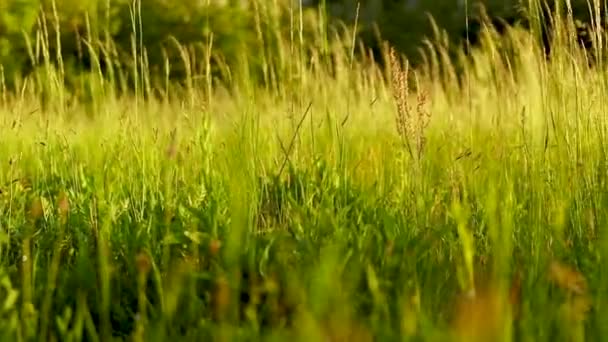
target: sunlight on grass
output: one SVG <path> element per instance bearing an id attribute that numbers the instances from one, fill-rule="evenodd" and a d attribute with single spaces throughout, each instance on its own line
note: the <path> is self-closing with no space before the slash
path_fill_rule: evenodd
<path id="1" fill-rule="evenodd" d="M 227 81 L 189 75 L 182 86 L 172 83 L 160 90 L 151 88 L 142 47 L 134 44 L 132 69 L 116 70 L 115 81 L 105 78 L 101 69 L 84 76 L 76 90 L 63 83 L 63 67 L 50 57 L 27 78 L 17 81 L 18 91 L 3 90 L 0 99 L 0 300 L 0 337 L 4 340 L 111 340 L 161 341 L 176 338 L 191 340 L 463 340 L 596 340 L 605 335 L 606 280 L 605 273 L 607 210 L 606 102 L 608 91 L 602 44 L 591 58 L 570 36 L 570 22 L 565 20 L 548 57 L 530 31 L 514 28 L 501 37 L 487 30 L 481 45 L 450 63 L 448 47 L 439 41 L 424 51 L 426 64 L 413 68 L 386 46 L 384 68 L 367 58 L 353 59 L 352 32 L 346 30 L 330 39 L 322 34 L 307 42 L 273 36 L 275 50 L 267 52 L 266 86 L 249 80 L 246 59 Z M 122 91 L 118 79 L 133 81 L 132 91 Z M 137 7 L 133 7 L 134 39 L 137 35 Z M 263 15 L 276 15 L 273 8 L 262 6 Z"/>

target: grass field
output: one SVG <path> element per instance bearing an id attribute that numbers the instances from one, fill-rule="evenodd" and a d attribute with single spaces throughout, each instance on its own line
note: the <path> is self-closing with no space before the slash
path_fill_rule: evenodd
<path id="1" fill-rule="evenodd" d="M 133 79 L 143 81 L 132 95 L 119 95 L 114 84 L 91 74 L 78 89 L 88 96 L 77 97 L 63 85 L 61 68 L 46 63 L 15 92 L 1 91 L 0 105 L 0 335 L 3 341 L 49 340 L 74 341 L 256 340 L 273 341 L 568 341 L 605 340 L 608 335 L 608 244 L 608 172 L 607 141 L 608 79 L 600 48 L 594 61 L 564 35 L 546 59 L 530 33 L 515 30 L 503 39 L 490 36 L 456 67 L 445 59 L 441 46 L 429 51 L 426 65 L 410 69 L 395 55 L 386 70 L 354 58 L 349 36 L 330 47 L 330 59 L 313 54 L 310 60 L 295 58 L 283 67 L 287 76 L 268 89 L 247 81 L 247 65 L 233 71 L 234 82 L 224 87 L 208 81 L 166 86 L 162 95 L 146 93 L 145 67 L 135 68 Z M 283 51 L 299 54 L 286 43 Z"/>

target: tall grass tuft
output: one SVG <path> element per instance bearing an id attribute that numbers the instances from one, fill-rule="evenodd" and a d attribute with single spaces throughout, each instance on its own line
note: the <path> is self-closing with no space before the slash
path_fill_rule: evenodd
<path id="1" fill-rule="evenodd" d="M 0 273 L 0 338 L 4 340 L 112 340 L 163 341 L 177 338 L 185 340 L 502 340 L 600 340 L 606 334 L 606 235 L 608 197 L 605 108 L 606 86 L 601 4 L 592 1 L 594 45 L 587 51 L 575 40 L 572 16 L 554 14 L 551 51 L 543 51 L 541 31 L 512 27 L 502 36 L 487 25 L 479 45 L 453 57 L 440 29 L 422 50 L 426 63 L 416 68 L 392 49 L 385 49 L 386 68 L 373 63 L 374 56 L 354 58 L 358 43 L 351 28 L 332 29 L 323 15 L 281 2 L 252 1 L 263 67 L 262 80 L 256 79 L 249 51 L 242 51 L 240 65 L 220 64 L 225 79 L 213 79 L 211 63 L 220 59 L 212 34 L 200 51 L 174 41 L 184 65 L 164 64 L 162 83 L 155 83 L 142 39 L 147 29 L 140 16 L 145 2 L 131 2 L 132 46 L 129 64 L 123 65 L 108 34 L 89 31 L 80 43 L 95 59 L 94 71 L 81 77 L 78 89 L 69 88 L 61 54 L 50 54 L 49 30 L 60 30 L 41 17 L 36 41 L 27 42 L 36 72 L 20 81 L 17 93 L 0 86 Z M 172 83 L 171 74 L 177 67 L 186 69 L 185 84 Z M 102 69 L 100 59 L 113 59 L 109 69 Z"/>

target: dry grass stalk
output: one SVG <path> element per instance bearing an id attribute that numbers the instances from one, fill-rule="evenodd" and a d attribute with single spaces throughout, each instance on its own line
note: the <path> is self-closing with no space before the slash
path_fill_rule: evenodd
<path id="1" fill-rule="evenodd" d="M 413 158 L 415 153 L 417 158 L 420 159 L 424 150 L 426 142 L 425 131 L 430 122 L 431 114 L 426 108 L 428 101 L 428 97 L 426 93 L 417 89 L 416 104 L 415 106 L 410 105 L 408 98 L 410 89 L 408 77 L 409 73 L 409 63 L 406 62 L 404 67 L 402 67 L 398 53 L 391 47 L 389 53 L 392 87 L 393 85 L 393 96 L 396 102 L 397 110 L 395 119 L 396 121 L 397 132 Z M 412 144 L 415 149 L 412 149 Z"/>
<path id="2" fill-rule="evenodd" d="M 409 69 L 409 64 L 406 63 L 404 71 L 402 67 L 396 52 L 392 47 L 390 50 L 391 76 L 393 88 L 393 95 L 397 106 L 396 121 L 396 125 L 398 133 L 402 139 L 407 140 L 408 131 L 408 122 L 410 121 L 409 117 L 411 112 L 408 104 L 407 97 L 409 90 L 409 86 L 407 76 Z"/>

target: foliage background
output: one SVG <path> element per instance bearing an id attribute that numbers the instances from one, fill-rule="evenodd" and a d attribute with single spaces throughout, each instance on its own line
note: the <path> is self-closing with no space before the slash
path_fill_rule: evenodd
<path id="1" fill-rule="evenodd" d="M 226 80 L 245 58 L 250 69 L 248 76 L 266 81 L 284 73 L 287 56 L 279 56 L 282 42 L 299 40 L 300 45 L 306 45 L 306 37 L 310 31 L 323 30 L 328 41 L 332 38 L 332 27 L 340 29 L 342 23 L 357 28 L 358 42 L 378 55 L 385 39 L 415 62 L 420 56 L 423 39 L 436 36 L 431 16 L 438 28 L 445 31 L 447 40 L 453 43 L 465 37 L 469 26 L 470 35 L 476 35 L 481 27 L 477 21 L 480 5 L 494 18 L 504 18 L 511 23 L 523 18 L 522 5 L 518 0 L 429 1 L 411 0 L 394 1 L 384 0 L 371 0 L 358 2 L 353 0 L 319 0 L 303 1 L 304 10 L 300 11 L 297 1 L 283 0 L 264 1 L 252 0 L 198 0 L 148 0 L 138 5 L 138 1 L 120 0 L 5 0 L 0 3 L 0 61 L 5 83 L 14 84 L 14 80 L 29 73 L 45 61 L 56 62 L 54 56 L 61 56 L 67 83 L 74 80 L 80 72 L 110 65 L 129 70 L 133 68 L 133 47 L 145 47 L 147 74 L 159 76 L 155 83 L 160 84 L 167 71 L 164 66 L 171 65 L 170 77 L 183 79 L 188 73 L 202 75 L 206 73 L 207 64 L 211 64 L 212 74 Z M 585 1 L 573 1 L 576 15 L 584 17 L 588 12 Z M 187 47 L 190 60 L 184 64 L 184 53 L 178 46 Z M 308 16 L 320 17 L 319 24 L 306 22 Z M 51 55 L 43 57 L 44 43 Z M 60 40 L 55 39 L 56 32 L 60 32 Z M 135 37 L 133 32 L 144 32 Z M 275 69 L 269 72 L 268 65 Z"/>
<path id="2" fill-rule="evenodd" d="M 410 340 L 446 340 L 453 333 L 464 341 L 515 340 L 585 341 L 606 336 L 608 211 L 606 156 L 608 79 L 604 64 L 590 66 L 586 54 L 568 39 L 548 59 L 527 30 L 516 30 L 502 39 L 489 39 L 471 52 L 460 72 L 467 85 L 450 73 L 451 64 L 440 61 L 447 72 L 435 72 L 436 60 L 413 73 L 388 71 L 355 59 L 350 29 L 341 29 L 338 20 L 353 11 L 327 4 L 330 17 L 312 7 L 301 12 L 290 2 L 261 0 L 243 4 L 147 1 L 140 9 L 137 2 L 58 2 L 4 2 L 3 22 L 5 77 L 19 93 L 0 91 L 0 227 L 0 317 L 0 340 L 90 340 L 131 339 L 135 341 L 194 340 L 392 340 L 404 336 Z M 398 24 L 372 12 L 366 1 L 356 30 L 364 41 L 375 23 Z M 144 97 L 150 89 L 179 91 L 184 81 L 186 93 Z M 464 21 L 455 17 L 449 36 L 457 37 Z M 234 83 L 225 88 L 211 85 L 211 78 Z M 387 5 L 379 11 L 402 18 Z M 167 69 L 176 81 L 165 87 Z M 135 96 L 116 91 L 134 86 Z M 450 11 L 437 5 L 438 17 Z M 20 81 L 18 73 L 33 75 Z"/>

